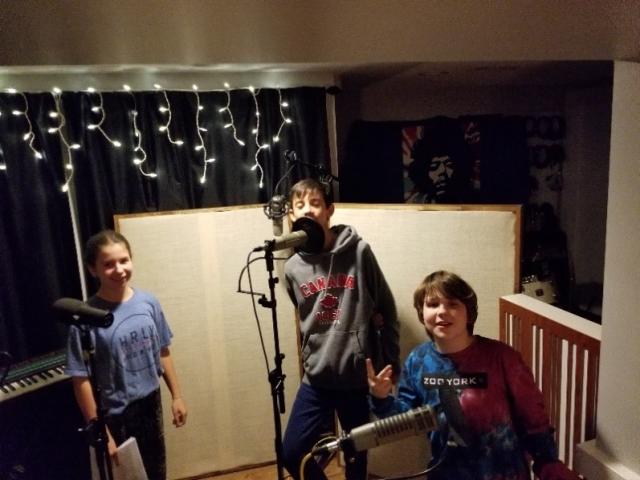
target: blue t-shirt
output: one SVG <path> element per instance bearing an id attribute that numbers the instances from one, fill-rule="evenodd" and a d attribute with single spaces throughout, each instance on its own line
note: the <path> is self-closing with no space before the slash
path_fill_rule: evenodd
<path id="1" fill-rule="evenodd" d="M 95 375 L 101 389 L 102 407 L 107 415 L 120 414 L 131 402 L 145 397 L 159 388 L 159 378 L 163 373 L 160 358 L 160 349 L 169 346 L 172 335 L 159 302 L 152 294 L 136 289 L 130 299 L 121 303 L 112 303 L 95 296 L 88 300 L 90 306 L 111 311 L 114 316 L 113 324 L 107 328 L 92 328 L 90 333 L 95 349 L 96 370 Z M 66 374 L 73 377 L 87 377 L 87 370 L 83 358 L 80 327 L 71 326 L 68 336 Z"/>

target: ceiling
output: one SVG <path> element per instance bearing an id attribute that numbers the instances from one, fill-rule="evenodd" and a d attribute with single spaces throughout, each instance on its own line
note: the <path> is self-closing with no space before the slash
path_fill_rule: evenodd
<path id="1" fill-rule="evenodd" d="M 419 86 L 423 88 L 499 86 L 585 86 L 611 83 L 613 76 L 613 61 L 546 61 L 541 62 L 441 62 L 377 63 L 359 65 L 337 64 L 282 64 L 250 64 L 238 65 L 230 64 L 207 67 L 173 66 L 169 65 L 71 66 L 40 66 L 0 67 L 0 88 L 16 88 L 22 91 L 48 91 L 55 85 L 67 90 L 84 90 L 90 86 L 102 90 L 120 90 L 125 83 L 135 90 L 151 89 L 155 83 L 167 89 L 188 89 L 197 84 L 201 90 L 222 88 L 226 82 L 234 86 L 269 86 L 284 88 L 302 85 L 360 88 L 383 82 L 399 82 L 407 86 Z"/>
<path id="2" fill-rule="evenodd" d="M 419 84 L 426 87 L 493 86 L 583 86 L 611 83 L 613 76 L 613 63 L 609 61 L 545 61 L 543 62 L 427 62 L 404 65 L 369 65 L 344 69 L 340 75 L 343 83 L 360 87 L 381 82 L 401 82 L 405 85 Z"/>
<path id="3" fill-rule="evenodd" d="M 150 89 L 155 82 L 168 89 L 190 88 L 194 83 L 205 89 L 221 89 L 225 81 L 234 86 L 346 85 L 362 86 L 385 81 L 417 82 L 421 85 L 556 85 L 611 81 L 611 60 L 640 61 L 640 0 L 562 0 L 498 2 L 419 0 L 388 1 L 298 0 L 263 1 L 249 0 L 66 0 L 3 1 L 0 11 L 0 88 L 12 87 L 24 90 L 49 90 L 54 84 L 64 89 L 102 88 L 119 89 L 126 82 L 136 89 Z"/>

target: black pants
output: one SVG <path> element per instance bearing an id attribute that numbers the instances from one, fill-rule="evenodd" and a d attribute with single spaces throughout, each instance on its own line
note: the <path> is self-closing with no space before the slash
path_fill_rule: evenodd
<path id="1" fill-rule="evenodd" d="M 113 437 L 118 445 L 130 437 L 135 437 L 139 448 L 145 469 L 149 480 L 166 480 L 166 454 L 164 440 L 162 408 L 159 389 L 142 399 L 135 401 L 126 407 L 122 414 L 106 417 L 106 422 Z"/>

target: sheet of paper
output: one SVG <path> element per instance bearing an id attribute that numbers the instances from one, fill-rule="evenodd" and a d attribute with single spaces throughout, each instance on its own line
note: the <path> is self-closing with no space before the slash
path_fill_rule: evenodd
<path id="1" fill-rule="evenodd" d="M 148 480 L 147 476 L 138 447 L 135 437 L 130 437 L 118 447 L 118 455 L 119 465 L 112 464 L 113 480 Z M 102 480 L 97 466 L 96 459 L 95 449 L 91 446 L 91 460 L 92 480 Z M 106 464 L 105 466 L 105 478 L 106 476 Z"/>

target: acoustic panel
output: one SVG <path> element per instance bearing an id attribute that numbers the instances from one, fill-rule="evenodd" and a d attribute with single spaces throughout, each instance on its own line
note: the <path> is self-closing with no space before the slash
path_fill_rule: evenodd
<path id="1" fill-rule="evenodd" d="M 256 304 L 259 321 L 255 319 L 251 295 L 238 293 L 240 275 L 249 260 L 257 259 L 262 255 L 251 250 L 273 236 L 271 223 L 264 215 L 261 206 L 116 216 L 116 226 L 131 242 L 135 269 L 132 285 L 151 291 L 159 298 L 175 336 L 171 350 L 189 412 L 187 425 L 179 430 L 171 426 L 170 395 L 163 386 L 163 397 L 169 478 L 175 479 L 240 468 L 275 460 L 272 399 L 267 374 L 274 366 L 274 324 L 270 310 Z M 498 339 L 498 297 L 513 292 L 518 279 L 519 225 L 519 207 L 462 206 L 448 207 L 337 204 L 332 224 L 349 223 L 370 243 L 396 299 L 399 314 L 402 358 L 416 345 L 427 338 L 412 306 L 413 290 L 430 271 L 445 269 L 455 271 L 469 281 L 479 295 L 479 318 L 475 332 Z M 283 432 L 300 378 L 297 332 L 295 314 L 283 284 L 277 283 L 276 289 L 279 347 L 284 356 L 286 413 L 280 417 Z M 370 452 L 370 471 L 381 476 L 419 468 L 429 456 L 423 438 L 380 447 Z M 264 260 L 257 260 L 243 274 L 241 289 L 249 290 L 249 272 L 254 290 L 268 296 L 267 268 Z M 283 261 L 276 259 L 274 276 L 283 278 Z M 275 252 L 275 257 L 284 259 L 290 252 Z M 263 341 L 269 366 L 264 363 Z"/>

